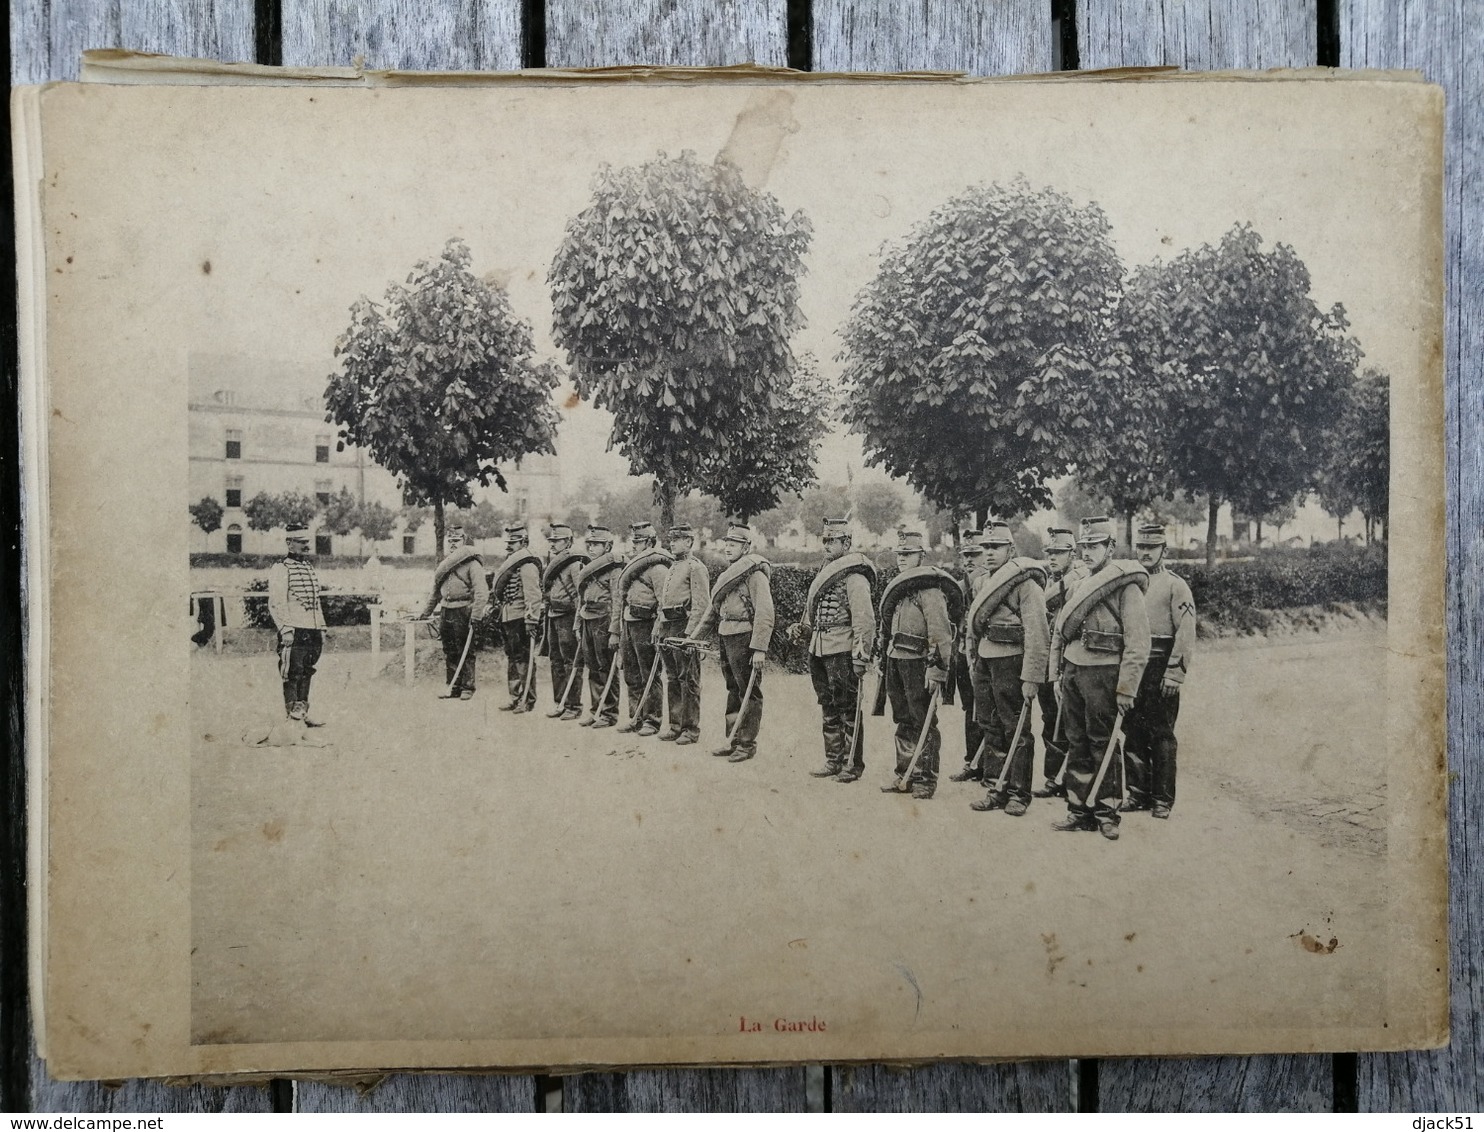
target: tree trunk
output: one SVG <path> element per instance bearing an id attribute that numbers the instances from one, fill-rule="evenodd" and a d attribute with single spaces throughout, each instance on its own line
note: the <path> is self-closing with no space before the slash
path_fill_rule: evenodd
<path id="1" fill-rule="evenodd" d="M 1206 541 L 1206 564 L 1208 568 L 1213 568 L 1215 564 L 1217 532 L 1217 520 L 1220 503 L 1219 499 L 1213 494 L 1208 498 L 1208 511 Z"/>
<path id="2" fill-rule="evenodd" d="M 435 540 L 435 559 L 440 562 L 444 556 L 445 518 L 444 505 L 443 500 L 439 499 L 434 502 L 433 513 Z"/>
<path id="3" fill-rule="evenodd" d="M 1343 541 L 1343 518 L 1337 518 L 1337 541 Z"/>
<path id="4" fill-rule="evenodd" d="M 973 513 L 975 528 L 982 531 L 989 521 L 989 509 L 986 507 L 975 509 Z"/>
<path id="5" fill-rule="evenodd" d="M 1255 533 L 1254 546 L 1260 548 L 1262 541 L 1262 517 L 1258 516 L 1255 520 Z"/>
<path id="6" fill-rule="evenodd" d="M 675 489 L 667 482 L 661 479 L 656 481 L 656 490 L 659 497 L 660 521 L 660 529 L 659 534 L 662 542 L 668 538 L 669 531 L 675 524 Z"/>
<path id="7" fill-rule="evenodd" d="M 1134 555 L 1134 511 L 1130 510 L 1125 517 L 1125 522 L 1126 548 L 1131 557 Z"/>

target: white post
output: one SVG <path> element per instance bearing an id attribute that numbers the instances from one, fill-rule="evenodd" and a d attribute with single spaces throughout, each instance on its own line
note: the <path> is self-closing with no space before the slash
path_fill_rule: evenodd
<path id="1" fill-rule="evenodd" d="M 215 598 L 217 616 L 214 636 L 215 650 L 219 656 L 223 651 L 224 645 L 225 613 L 225 596 L 219 593 Z"/>
<path id="2" fill-rule="evenodd" d="M 382 608 L 379 603 L 371 603 L 369 607 L 371 628 L 371 648 L 372 668 L 374 673 L 378 668 L 380 648 L 380 637 L 382 621 Z"/>
<path id="3" fill-rule="evenodd" d="M 417 623 L 410 620 L 403 621 L 404 629 L 404 682 L 408 687 L 414 683 L 415 663 L 415 643 Z"/>

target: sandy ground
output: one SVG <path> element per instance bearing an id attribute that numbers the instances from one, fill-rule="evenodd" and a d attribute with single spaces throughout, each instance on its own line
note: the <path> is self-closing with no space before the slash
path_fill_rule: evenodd
<path id="1" fill-rule="evenodd" d="M 250 747 L 241 740 L 280 714 L 273 658 L 193 658 L 193 1031 L 196 1042 L 472 1038 L 737 1036 L 746 1020 L 827 1020 L 828 1034 L 799 1034 L 798 1058 L 864 1054 L 887 1032 L 930 1054 L 995 1049 L 1026 1054 L 1091 1052 L 1109 1040 L 1130 1051 L 1251 1025 L 1300 1029 L 1321 1049 L 1325 1027 L 1380 1018 L 1386 774 L 1380 751 L 1384 631 L 1369 629 L 1254 647 L 1203 649 L 1182 702 L 1179 802 L 1169 823 L 1130 814 L 1119 842 L 1051 830 L 1062 808 L 1039 799 L 1023 819 L 969 810 L 981 788 L 946 781 L 962 752 L 961 713 L 944 708 L 945 773 L 931 802 L 879 793 L 891 763 L 888 722 L 868 720 L 867 777 L 849 786 L 807 776 L 819 759 L 818 715 L 806 677 L 769 672 L 760 757 L 738 765 L 707 756 L 720 731 L 720 673 L 707 661 L 702 745 L 687 748 L 498 712 L 504 665 L 481 656 L 481 693 L 468 703 L 436 701 L 437 679 L 401 684 L 399 649 L 384 658 L 392 671 L 373 676 L 368 653 L 326 653 L 313 695 L 327 747 Z M 541 710 L 551 702 L 544 666 Z"/>

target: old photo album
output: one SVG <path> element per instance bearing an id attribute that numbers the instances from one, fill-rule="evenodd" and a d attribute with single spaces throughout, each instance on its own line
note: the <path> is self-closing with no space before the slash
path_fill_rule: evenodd
<path id="1" fill-rule="evenodd" d="M 32 1008 L 48 1072 L 64 1079 L 475 1067 L 515 1069 L 1421 1049 L 1448 1041 L 1443 685 L 1442 94 L 1411 74 L 1125 74 L 987 81 L 729 71 L 450 77 L 227 68 L 99 57 L 88 81 L 13 94 L 23 370 Z"/>

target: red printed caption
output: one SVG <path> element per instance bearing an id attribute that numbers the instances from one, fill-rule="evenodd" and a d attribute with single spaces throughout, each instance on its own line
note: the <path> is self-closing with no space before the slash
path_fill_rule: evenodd
<path id="1" fill-rule="evenodd" d="M 774 1018 L 770 1023 L 739 1016 L 739 1032 L 748 1033 L 760 1033 L 768 1030 L 784 1033 L 821 1033 L 826 1031 L 827 1027 L 825 1020 L 812 1016 L 807 1020 L 792 1020 L 781 1017 Z"/>

